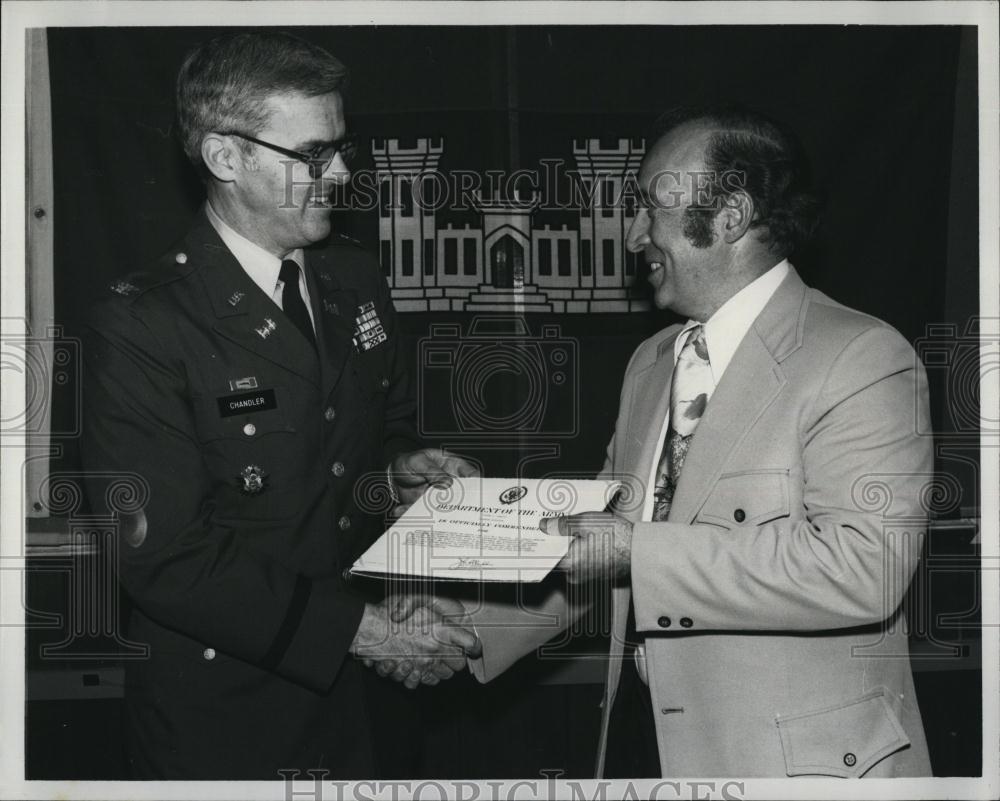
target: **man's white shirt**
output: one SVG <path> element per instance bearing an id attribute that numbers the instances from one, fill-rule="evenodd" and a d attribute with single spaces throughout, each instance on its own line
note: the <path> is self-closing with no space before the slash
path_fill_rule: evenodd
<path id="1" fill-rule="evenodd" d="M 717 386 L 741 342 L 755 320 L 788 274 L 790 266 L 787 260 L 783 260 L 742 289 L 721 306 L 704 325 L 705 339 L 712 373 L 713 389 Z M 669 407 L 660 428 L 654 460 L 649 469 L 642 520 L 647 522 L 651 520 L 655 494 L 651 490 L 655 485 L 658 463 L 668 429 L 670 412 Z M 673 351 L 674 366 L 692 330 L 701 323 L 690 319 L 675 340 Z"/>
<path id="2" fill-rule="evenodd" d="M 279 278 L 282 260 L 247 239 L 233 229 L 219 216 L 208 201 L 206 205 L 208 219 L 226 246 L 232 253 L 243 269 L 259 288 L 281 308 L 284 283 Z M 299 266 L 299 290 L 309 315 L 314 331 L 315 322 L 303 268 L 304 254 L 300 247 L 290 252 L 283 258 L 296 262 Z"/>

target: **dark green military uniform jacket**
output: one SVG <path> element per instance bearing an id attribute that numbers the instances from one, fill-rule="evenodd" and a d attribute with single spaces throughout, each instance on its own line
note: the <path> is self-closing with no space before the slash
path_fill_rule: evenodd
<path id="1" fill-rule="evenodd" d="M 120 517 L 119 578 L 134 602 L 128 638 L 150 644 L 150 657 L 127 665 L 127 708 L 132 727 L 129 744 L 138 775 L 171 778 L 278 778 L 278 768 L 326 768 L 332 776 L 361 777 L 372 770 L 361 670 L 348 652 L 366 601 L 341 575 L 382 530 L 371 507 L 388 463 L 396 454 L 419 447 L 413 425 L 414 408 L 391 301 L 377 262 L 357 245 L 341 240 L 306 250 L 305 268 L 318 342 L 318 354 L 276 304 L 253 283 L 201 213 L 188 236 L 152 269 L 114 282 L 91 316 L 84 343 L 84 459 L 94 506 L 115 500 L 106 488 L 115 475 L 134 474 L 141 498 Z"/>

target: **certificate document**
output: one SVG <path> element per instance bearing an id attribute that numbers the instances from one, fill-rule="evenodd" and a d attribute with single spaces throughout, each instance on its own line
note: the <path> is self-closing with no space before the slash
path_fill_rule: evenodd
<path id="1" fill-rule="evenodd" d="M 567 552 L 572 538 L 542 533 L 539 527 L 542 518 L 605 510 L 618 490 L 620 481 L 556 479 L 455 478 L 449 488 L 430 487 L 352 567 L 353 574 L 456 580 L 506 582 L 540 582 Z"/>

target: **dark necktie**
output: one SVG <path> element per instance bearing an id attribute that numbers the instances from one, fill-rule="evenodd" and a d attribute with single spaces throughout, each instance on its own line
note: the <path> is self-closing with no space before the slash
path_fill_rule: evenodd
<path id="1" fill-rule="evenodd" d="M 299 267 L 297 263 L 291 260 L 284 260 L 281 265 L 279 279 L 283 282 L 282 297 L 282 306 L 284 314 L 291 320 L 315 349 L 316 342 L 311 320 L 299 289 Z"/>

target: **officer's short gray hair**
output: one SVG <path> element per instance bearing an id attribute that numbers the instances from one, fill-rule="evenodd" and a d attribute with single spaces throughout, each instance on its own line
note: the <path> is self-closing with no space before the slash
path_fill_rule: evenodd
<path id="1" fill-rule="evenodd" d="M 187 55 L 178 74 L 176 89 L 176 102 L 180 139 L 186 155 L 204 177 L 206 173 L 201 154 L 202 140 L 211 132 L 236 131 L 253 136 L 265 128 L 270 118 L 264 101 L 275 94 L 294 93 L 315 96 L 343 90 L 347 79 L 347 69 L 341 62 L 324 49 L 287 33 L 270 31 L 228 34 L 200 44 Z"/>

